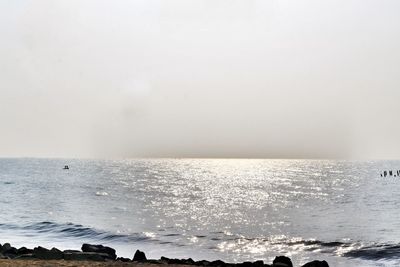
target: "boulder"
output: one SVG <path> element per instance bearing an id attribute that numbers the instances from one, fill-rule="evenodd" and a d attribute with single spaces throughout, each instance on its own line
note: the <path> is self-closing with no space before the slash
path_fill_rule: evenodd
<path id="1" fill-rule="evenodd" d="M 130 262 L 131 260 L 129 258 L 119 257 L 115 260 L 117 261 L 126 262 Z"/>
<path id="2" fill-rule="evenodd" d="M 33 250 L 31 249 L 29 249 L 25 247 L 22 247 L 17 250 L 17 255 L 33 254 Z"/>
<path id="3" fill-rule="evenodd" d="M 13 259 L 24 260 L 29 260 L 38 259 L 33 255 L 35 254 L 21 254 L 23 255 L 19 255 Z"/>
<path id="4" fill-rule="evenodd" d="M 136 250 L 135 255 L 134 253 L 133 261 L 135 261 L 142 262 L 147 260 L 147 259 L 144 252 L 140 251 L 141 250 Z"/>
<path id="5" fill-rule="evenodd" d="M 4 249 L 3 247 L 2 253 L 3 255 L 8 257 L 11 258 L 15 258 L 17 255 L 17 249 L 15 247 L 11 247 L 11 246 Z"/>
<path id="6" fill-rule="evenodd" d="M 293 267 L 293 265 L 290 258 L 289 258 L 285 256 L 277 256 L 273 261 L 273 267 Z"/>
<path id="7" fill-rule="evenodd" d="M 168 264 L 184 264 L 184 261 L 179 259 L 172 259 L 165 257 L 162 256 L 161 259 L 162 262 Z"/>
<path id="8" fill-rule="evenodd" d="M 248 261 L 238 264 L 241 266 L 239 267 L 253 267 L 253 263 Z"/>
<path id="9" fill-rule="evenodd" d="M 150 259 L 146 260 L 146 263 L 155 264 L 164 264 L 164 262 L 160 260 Z"/>
<path id="10" fill-rule="evenodd" d="M 101 245 L 83 244 L 81 250 L 82 248 L 82 252 L 86 252 L 103 253 L 108 254 L 108 258 L 114 260 L 116 259 L 116 252 L 113 248 Z"/>
<path id="11" fill-rule="evenodd" d="M 216 260 L 209 263 L 211 264 L 208 265 L 213 266 L 217 266 L 222 267 L 226 266 L 226 263 L 220 260 Z"/>
<path id="12" fill-rule="evenodd" d="M 57 249 L 58 248 L 53 248 L 50 250 L 47 249 L 40 246 L 39 247 L 35 247 L 33 250 L 33 254 L 36 258 L 40 259 L 49 260 L 58 260 L 63 259 L 63 252 Z"/>
<path id="13" fill-rule="evenodd" d="M 264 262 L 261 260 L 257 260 L 259 261 L 252 262 L 248 262 L 248 261 L 246 262 L 235 264 L 239 267 L 262 267 L 264 266 Z"/>
<path id="14" fill-rule="evenodd" d="M 64 250 L 63 253 L 80 253 L 83 251 L 77 250 Z"/>
<path id="15" fill-rule="evenodd" d="M 329 267 L 328 263 L 325 261 L 313 260 L 315 261 L 309 262 L 307 263 L 302 266 L 303 267 Z"/>
<path id="16" fill-rule="evenodd" d="M 190 265 L 194 265 L 195 263 L 195 261 L 191 258 L 187 258 L 189 259 L 182 259 L 183 263 L 183 264 Z"/>
<path id="17" fill-rule="evenodd" d="M 10 243 L 6 243 L 2 245 L 1 248 L 1 252 L 3 252 L 11 248 L 12 246 L 11 247 Z"/>
<path id="18" fill-rule="evenodd" d="M 109 260 L 109 254 L 105 253 L 89 252 L 64 252 L 64 260 L 68 260 L 85 261 L 106 261 L 108 258 Z"/>
<path id="19" fill-rule="evenodd" d="M 200 266 L 209 266 L 210 264 L 210 262 L 206 260 L 200 260 L 202 261 L 197 261 L 196 260 L 195 265 Z"/>
<path id="20" fill-rule="evenodd" d="M 264 262 L 262 260 L 258 260 L 258 261 L 253 262 L 253 266 L 256 267 L 263 267 L 264 266 Z"/>
<path id="21" fill-rule="evenodd" d="M 166 257 L 162 256 L 161 255 L 160 261 L 164 263 L 168 263 L 168 262 L 170 259 Z"/>

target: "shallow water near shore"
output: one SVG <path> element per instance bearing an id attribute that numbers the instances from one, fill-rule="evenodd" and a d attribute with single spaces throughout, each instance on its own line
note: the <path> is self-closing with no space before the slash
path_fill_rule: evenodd
<path id="1" fill-rule="evenodd" d="M 261 259 L 268 263 L 277 255 L 290 256 L 296 267 L 315 259 L 327 260 L 330 266 L 400 266 L 400 177 L 380 177 L 381 170 L 400 170 L 400 161 L 374 161 L 284 160 L 164 159 L 98 160 L 57 159 L 0 159 L 0 243 L 9 242 L 13 245 L 31 247 L 39 245 L 64 249 L 77 249 L 85 242 L 105 244 L 116 248 L 118 256 L 131 257 L 136 249 L 144 250 L 149 258 L 157 258 L 161 256 L 212 260 L 219 259 L 229 262 L 253 261 Z M 63 170 L 64 165 L 69 165 L 70 170 Z"/>

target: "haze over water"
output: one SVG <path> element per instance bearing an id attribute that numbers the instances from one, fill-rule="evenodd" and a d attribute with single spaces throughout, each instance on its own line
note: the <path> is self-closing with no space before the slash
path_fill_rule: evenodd
<path id="1" fill-rule="evenodd" d="M 400 161 L 341 161 L 319 160 L 250 160 L 182 159 L 89 160 L 67 159 L 0 159 L 0 207 L 2 211 L 0 229 L 0 243 L 9 242 L 16 246 L 42 246 L 65 248 L 79 248 L 83 242 L 100 243 L 115 247 L 119 256 L 132 257 L 135 249 L 144 250 L 151 259 L 162 256 L 211 260 L 240 261 L 261 259 L 268 263 L 276 256 L 283 254 L 291 257 L 296 267 L 312 259 L 326 259 L 331 266 L 399 266 L 400 216 L 398 209 L 400 194 L 399 178 L 380 178 L 380 170 L 397 168 Z M 70 166 L 69 170 L 62 169 L 65 164 Z"/>

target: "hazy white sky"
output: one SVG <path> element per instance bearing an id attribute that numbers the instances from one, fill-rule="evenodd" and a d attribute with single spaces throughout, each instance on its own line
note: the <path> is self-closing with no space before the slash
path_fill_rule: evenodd
<path id="1" fill-rule="evenodd" d="M 0 156 L 119 157 L 256 157 L 279 158 L 400 158 L 400 28 L 400 0 L 202 0 L 118 0 L 44 0 L 38 1 L 0 0 Z"/>

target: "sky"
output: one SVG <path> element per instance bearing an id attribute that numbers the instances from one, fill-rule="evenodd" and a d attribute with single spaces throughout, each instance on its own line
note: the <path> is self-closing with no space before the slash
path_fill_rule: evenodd
<path id="1" fill-rule="evenodd" d="M 43 0 L 39 1 L 0 0 L 0 157 L 78 157 L 101 158 L 159 157 L 283 158 L 394 159 L 400 159 L 400 124 L 397 120 L 400 110 L 400 0 L 162 0 Z"/>

